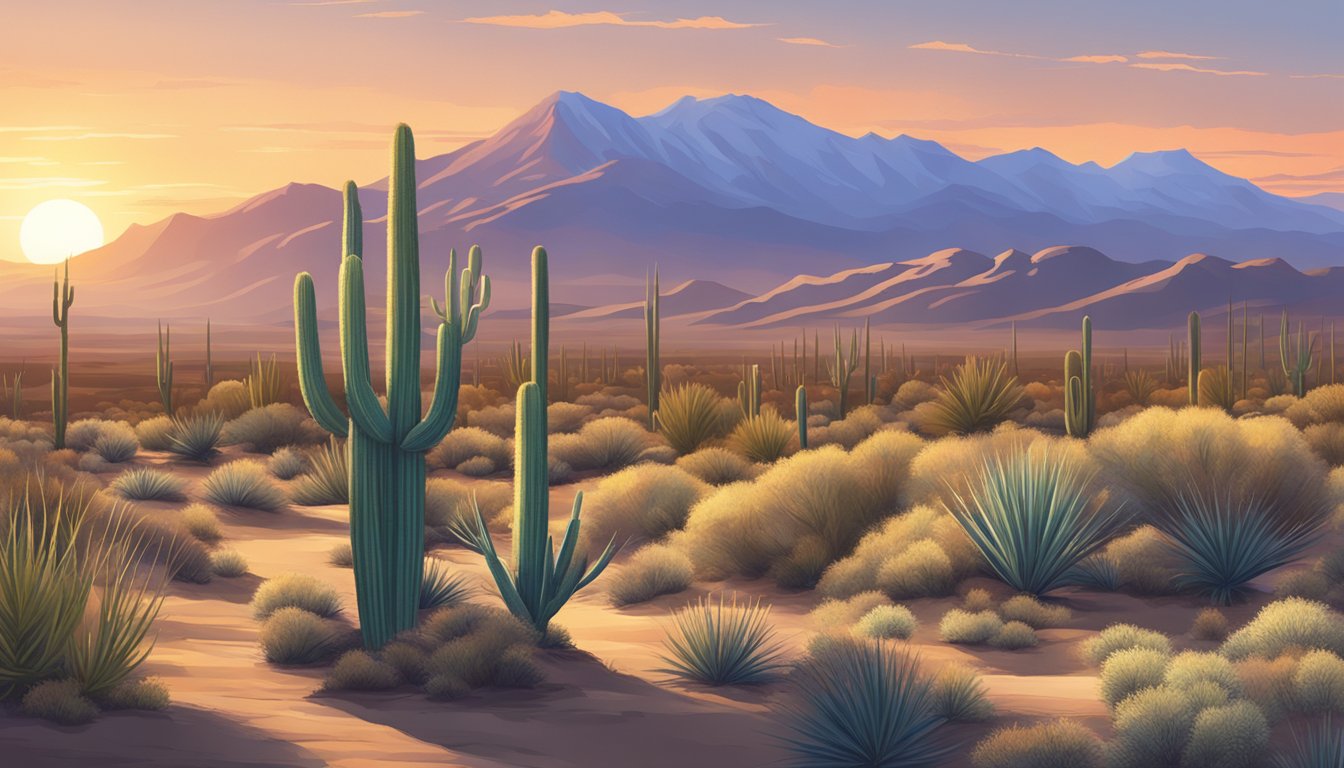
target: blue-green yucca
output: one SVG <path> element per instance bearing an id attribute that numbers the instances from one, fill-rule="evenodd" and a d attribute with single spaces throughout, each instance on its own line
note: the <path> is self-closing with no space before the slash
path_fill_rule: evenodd
<path id="1" fill-rule="evenodd" d="M 1003 582 L 1020 591 L 1038 596 L 1072 582 L 1075 566 L 1102 547 L 1126 522 L 1120 507 L 1107 504 L 1094 505 L 1090 491 L 1092 474 L 1079 468 L 1074 461 L 1046 446 L 1032 446 L 1019 450 L 1006 459 L 997 456 L 986 460 L 965 496 L 955 489 L 948 490 L 953 502 L 946 506 Z"/>
<path id="2" fill-rule="evenodd" d="M 1344 768 L 1344 728 L 1335 726 L 1331 716 L 1326 716 L 1320 722 L 1309 725 L 1303 738 L 1293 731 L 1293 752 L 1276 755 L 1274 764 L 1275 768 Z"/>
<path id="3" fill-rule="evenodd" d="M 774 638 L 774 631 L 769 622 L 770 607 L 757 600 L 739 603 L 736 594 L 729 603 L 721 594 L 718 599 L 704 598 L 674 613 L 665 644 L 668 653 L 661 658 L 669 666 L 662 671 L 709 685 L 754 684 L 772 679 L 785 666 L 780 662 L 781 650 Z"/>

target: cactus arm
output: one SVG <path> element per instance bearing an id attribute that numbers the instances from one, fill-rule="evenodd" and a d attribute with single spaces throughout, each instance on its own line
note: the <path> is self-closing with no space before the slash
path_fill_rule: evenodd
<path id="1" fill-rule="evenodd" d="M 414 426 L 401 443 L 402 450 L 410 452 L 423 452 L 428 450 L 443 438 L 452 427 L 456 417 L 459 396 L 461 367 L 461 344 L 454 329 L 446 324 L 440 324 L 437 340 L 438 369 L 431 406 L 424 419 Z"/>
<path id="2" fill-rule="evenodd" d="M 343 261 L 340 273 L 340 331 L 344 377 L 351 421 L 378 442 L 387 443 L 393 439 L 391 422 L 380 404 L 372 386 L 368 351 L 364 286 L 362 261 L 358 256 L 347 255 Z"/>
<path id="3" fill-rule="evenodd" d="M 339 438 L 345 438 L 348 433 L 348 420 L 330 394 L 323 369 L 319 335 L 317 329 L 315 290 L 311 275 L 305 271 L 296 277 L 294 293 L 297 364 L 301 393 L 305 403 L 313 417 L 321 427 Z"/>

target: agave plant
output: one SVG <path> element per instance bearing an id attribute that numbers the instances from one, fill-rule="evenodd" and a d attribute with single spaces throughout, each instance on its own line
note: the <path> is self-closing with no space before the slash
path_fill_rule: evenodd
<path id="1" fill-rule="evenodd" d="M 1005 420 L 1022 399 L 1023 389 L 1016 377 L 1009 374 L 1006 361 L 969 356 L 953 371 L 951 379 L 940 377 L 942 385 L 934 404 L 926 427 L 935 434 L 967 434 L 989 430 Z"/>
<path id="2" fill-rule="evenodd" d="M 421 610 L 452 606 L 460 603 L 472 594 L 474 590 L 464 575 L 451 573 L 444 561 L 436 558 L 426 558 L 422 578 L 419 600 L 419 606 Z"/>
<path id="3" fill-rule="evenodd" d="M 1217 604 L 1226 605 L 1244 592 L 1248 583 L 1263 574 L 1292 562 L 1317 541 L 1331 511 L 1326 504 L 1305 505 L 1291 509 L 1278 506 L 1279 502 L 1254 498 L 1236 499 L 1231 492 L 1222 495 L 1201 489 L 1198 484 L 1192 484 L 1192 490 L 1177 497 L 1170 506 L 1159 508 L 1153 523 L 1167 538 L 1180 560 L 1176 585 L 1206 594 Z"/>
<path id="4" fill-rule="evenodd" d="M 305 506 L 314 506 L 349 503 L 349 487 L 347 453 L 344 445 L 332 437 L 327 445 L 312 451 L 308 457 L 308 470 L 295 478 L 289 490 L 290 498 L 294 503 Z"/>
<path id="5" fill-rule="evenodd" d="M 764 407 L 759 414 L 743 418 L 734 429 L 730 439 L 731 445 L 740 453 L 753 461 L 760 463 L 771 463 L 783 456 L 796 432 L 793 422 L 785 420 L 773 407 Z"/>
<path id="6" fill-rule="evenodd" d="M 1078 564 L 1100 549 L 1127 521 L 1120 506 L 1094 503 L 1090 490 L 1093 474 L 1080 469 L 1074 460 L 1054 452 L 1043 443 L 1017 451 L 1006 459 L 997 456 L 987 459 L 965 496 L 949 483 L 950 504 L 945 505 L 1000 578 L 1019 591 L 1037 596 L 1073 582 Z"/>
<path id="7" fill-rule="evenodd" d="M 665 393 L 659 399 L 658 409 L 654 415 L 654 423 L 674 450 L 683 455 L 691 453 L 710 440 L 718 436 L 721 422 L 719 411 L 720 397 L 704 384 L 691 383 L 677 386 Z"/>
<path id="8" fill-rule="evenodd" d="M 1334 725 L 1332 717 L 1328 715 L 1318 723 L 1309 725 L 1304 738 L 1293 732 L 1293 749 L 1291 753 L 1286 752 L 1275 756 L 1274 768 L 1344 768 L 1344 729 Z"/>
<path id="9" fill-rule="evenodd" d="M 1147 406 L 1152 396 L 1159 387 L 1157 380 L 1145 369 L 1136 369 L 1125 372 L 1123 379 L 1124 390 L 1129 396 L 1133 403 L 1142 406 Z"/>
<path id="10" fill-rule="evenodd" d="M 946 758 L 957 746 L 935 738 L 937 729 L 947 721 L 936 712 L 931 680 L 920 671 L 919 658 L 906 649 L 881 642 L 860 642 L 840 640 L 826 642 L 790 676 L 795 691 L 784 706 L 789 732 L 782 739 L 792 758 L 789 764 L 803 768 L 832 768 L 836 766 L 922 766 L 934 764 Z"/>
<path id="11" fill-rule="evenodd" d="M 735 593 L 730 604 L 721 594 L 716 600 L 708 596 L 674 613 L 665 643 L 668 653 L 661 658 L 669 666 L 661 671 L 712 686 L 767 682 L 783 669 L 781 650 L 769 621 L 770 608 L 758 600 L 740 603 Z"/>
<path id="12" fill-rule="evenodd" d="M 218 453 L 217 446 L 220 441 L 223 422 L 222 416 L 216 413 L 206 413 L 192 416 L 184 419 L 175 418 L 169 436 L 169 449 L 172 453 L 194 461 L 207 462 Z"/>

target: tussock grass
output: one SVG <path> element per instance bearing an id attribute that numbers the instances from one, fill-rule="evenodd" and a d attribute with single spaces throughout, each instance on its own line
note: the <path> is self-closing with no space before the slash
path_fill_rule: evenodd
<path id="1" fill-rule="evenodd" d="M 148 468 L 133 468 L 124 472 L 111 482 L 110 489 L 127 499 L 141 501 L 180 501 L 185 499 L 186 483 L 165 471 Z"/>
<path id="2" fill-rule="evenodd" d="M 323 618 L 338 615 L 342 609 L 339 595 L 331 586 L 310 575 L 295 573 L 283 573 L 262 583 L 255 592 L 251 602 L 254 616 L 259 619 L 264 619 L 284 608 L 297 608 Z"/>
<path id="3" fill-rule="evenodd" d="M 616 570 L 615 576 L 607 578 L 608 592 L 613 604 L 618 607 L 646 602 L 662 595 L 679 593 L 689 588 L 694 581 L 694 570 L 690 559 L 678 550 L 664 545 L 653 545 L 641 548 L 624 564 Z"/>
<path id="4" fill-rule="evenodd" d="M 717 601 L 709 596 L 673 613 L 664 644 L 666 654 L 660 658 L 669 666 L 661 671 L 696 682 L 717 686 L 761 683 L 772 679 L 783 669 L 781 650 L 769 621 L 770 607 L 758 601 L 739 602 L 736 594 L 729 603 L 721 593 Z"/>
<path id="5" fill-rule="evenodd" d="M 282 511 L 286 504 L 286 496 L 270 477 L 263 464 L 252 460 L 237 460 L 219 467 L 211 472 L 202 483 L 202 490 L 206 499 L 221 506 L 246 508 L 272 512 Z"/>
<path id="6" fill-rule="evenodd" d="M 349 483 L 348 456 L 346 446 L 333 438 L 324 446 L 314 449 L 307 457 L 307 470 L 297 476 L 289 488 L 290 500 L 302 506 L 314 506 L 349 503 Z"/>
<path id="7" fill-rule="evenodd" d="M 972 765 L 976 768 L 1102 768 L 1104 764 L 1104 752 L 1102 740 L 1088 728 L 1073 720 L 1061 719 L 1030 726 L 1015 725 L 997 730 L 976 746 L 971 756 Z"/>

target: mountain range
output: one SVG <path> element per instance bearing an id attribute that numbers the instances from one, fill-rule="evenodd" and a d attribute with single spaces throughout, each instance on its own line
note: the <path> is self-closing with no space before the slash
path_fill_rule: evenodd
<path id="1" fill-rule="evenodd" d="M 969 161 L 933 141 L 869 134 L 855 138 L 818 126 L 754 97 L 682 98 L 656 114 L 637 118 L 577 93 L 555 93 L 488 138 L 416 163 L 426 290 L 436 290 L 449 247 L 482 244 L 500 310 L 524 305 L 529 248 L 543 242 L 552 254 L 553 300 L 590 313 L 632 299 L 631 283 L 657 264 L 667 286 L 693 280 L 697 311 L 723 309 L 712 322 L 756 325 L 856 312 L 896 323 L 921 306 L 927 320 L 956 316 L 967 303 L 996 316 L 1043 310 L 1179 267 L 1174 279 L 1214 257 L 1189 264 L 1191 252 L 1217 254 L 1220 264 L 1256 259 L 1244 270 L 1312 268 L 1344 262 L 1344 211 L 1269 194 L 1249 181 L 1222 173 L 1184 150 L 1135 154 L 1112 166 L 1070 163 L 1040 148 Z M 175 215 L 151 225 L 131 227 L 117 239 L 71 263 L 85 310 L 111 317 L 230 316 L 280 324 L 289 318 L 293 275 L 312 271 L 324 310 L 334 306 L 341 205 L 337 189 L 293 182 L 214 216 Z M 6 264 L 0 313 L 43 311 L 49 269 Z M 382 283 L 386 179 L 361 189 L 370 291 Z M 821 309 L 779 303 L 788 295 L 833 297 L 812 282 L 801 274 L 861 290 L 821 301 Z M 1052 282 L 1031 279 L 1054 258 L 1035 259 L 1057 243 L 1084 243 L 1089 249 L 1070 249 Z M 897 300 L 889 286 L 922 285 L 934 274 L 940 285 L 961 286 Z M 991 309 L 979 296 L 998 283 L 1009 286 Z M 1024 249 L 988 258 L 1010 243 Z"/>

